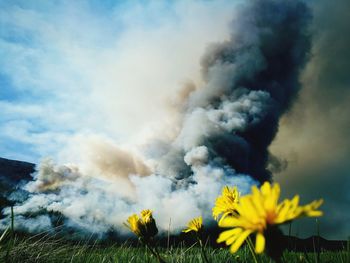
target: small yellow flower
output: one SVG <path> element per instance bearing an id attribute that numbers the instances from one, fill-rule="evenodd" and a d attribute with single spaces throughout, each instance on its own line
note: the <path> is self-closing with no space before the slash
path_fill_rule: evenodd
<path id="1" fill-rule="evenodd" d="M 142 224 L 138 216 L 139 215 L 133 214 L 127 220 L 127 224 L 124 223 L 132 232 L 138 236 L 142 235 L 141 234 Z"/>
<path id="2" fill-rule="evenodd" d="M 230 249 L 231 253 L 235 253 L 240 247 L 249 235 L 256 234 L 255 245 L 255 253 L 262 253 L 265 248 L 265 233 L 268 228 L 276 225 L 288 222 L 300 217 L 305 216 L 313 217 L 322 215 L 321 211 L 317 210 L 323 202 L 323 200 L 318 200 L 304 206 L 299 206 L 299 197 L 297 194 L 292 200 L 286 199 L 279 204 L 278 201 L 280 194 L 280 187 L 277 183 L 271 186 L 269 182 L 265 182 L 259 190 L 256 186 L 252 186 L 252 193 L 248 195 L 241 197 L 236 207 L 237 214 L 223 218 L 219 222 L 219 227 L 232 228 L 221 233 L 217 241 L 219 243 L 225 241 L 226 245 L 231 245 Z"/>
<path id="3" fill-rule="evenodd" d="M 148 209 L 141 211 L 141 216 L 143 224 L 144 225 L 146 229 L 146 233 L 149 237 L 153 237 L 154 236 L 158 233 L 158 229 L 157 228 L 156 223 L 152 215 L 152 211 Z"/>
<path id="4" fill-rule="evenodd" d="M 188 224 L 187 228 L 186 229 L 181 232 L 183 232 L 187 233 L 192 231 L 197 232 L 201 232 L 201 231 L 203 228 L 203 221 L 201 216 L 196 218 L 195 218 L 191 220 Z"/>
<path id="5" fill-rule="evenodd" d="M 150 223 L 153 218 L 152 217 L 152 211 L 148 209 L 144 210 L 142 210 L 141 213 L 141 217 L 143 221 L 145 224 Z"/>
<path id="6" fill-rule="evenodd" d="M 225 218 L 226 216 L 235 214 L 236 212 L 236 206 L 239 200 L 239 193 L 237 189 L 237 187 L 231 187 L 225 186 L 222 191 L 222 195 L 217 198 L 215 204 L 214 208 L 212 209 L 212 213 L 215 220 L 218 220 L 221 214 L 223 214 L 221 218 Z"/>
<path id="7" fill-rule="evenodd" d="M 141 217 L 135 214 L 131 215 L 127 220 L 127 223 L 123 224 L 125 225 L 136 235 L 143 238 L 147 239 L 152 237 L 156 235 L 158 233 L 158 229 L 157 228 L 156 223 L 152 215 L 152 211 L 148 209 L 141 211 Z"/>

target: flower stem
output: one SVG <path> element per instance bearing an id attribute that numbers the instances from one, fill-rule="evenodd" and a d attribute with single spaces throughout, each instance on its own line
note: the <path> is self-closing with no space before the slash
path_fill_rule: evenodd
<path id="1" fill-rule="evenodd" d="M 209 261 L 205 252 L 205 249 L 202 241 L 199 235 L 196 233 L 196 236 L 201 248 L 201 254 L 203 259 L 206 263 L 210 263 L 210 261 Z"/>
<path id="2" fill-rule="evenodd" d="M 160 263 L 166 263 L 161 257 L 159 254 L 158 250 L 155 248 L 153 249 L 149 242 L 143 239 L 141 239 L 142 242 L 148 249 L 157 259 L 159 262 Z"/>
<path id="3" fill-rule="evenodd" d="M 256 255 L 254 251 L 252 242 L 250 237 L 248 237 L 247 240 L 248 246 L 251 253 L 253 257 L 255 263 L 259 263 L 258 262 Z"/>
<path id="4" fill-rule="evenodd" d="M 156 246 L 154 247 L 156 248 L 154 248 L 157 255 L 158 260 L 160 263 L 164 263 L 166 262 L 162 259 Z"/>

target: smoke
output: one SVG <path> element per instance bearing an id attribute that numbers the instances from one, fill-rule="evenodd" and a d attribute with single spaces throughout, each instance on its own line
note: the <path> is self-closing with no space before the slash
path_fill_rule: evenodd
<path id="1" fill-rule="evenodd" d="M 349 177 L 350 167 L 349 163 L 350 145 L 349 135 L 350 131 L 349 120 L 350 77 L 349 73 L 350 61 L 350 52 L 349 48 L 350 42 L 349 32 L 350 19 L 349 15 L 350 7 L 347 1 L 343 0 L 335 1 L 312 1 L 311 6 L 314 18 L 311 27 L 313 37 L 310 60 L 307 64 L 301 78 L 303 88 L 298 99 L 291 110 L 281 121 L 281 127 L 276 139 L 271 146 L 271 151 L 276 155 L 288 160 L 288 166 L 286 170 L 275 176 L 275 180 L 279 181 L 284 189 L 287 196 L 298 192 L 305 199 L 311 200 L 324 197 L 324 216 L 319 219 L 319 227 L 321 235 L 338 239 L 346 239 L 350 232 L 349 224 L 350 216 L 348 206 L 350 199 L 348 188 L 350 184 Z M 316 223 L 308 220 L 293 225 L 293 232 L 301 235 L 308 236 L 316 233 Z"/>
<path id="2" fill-rule="evenodd" d="M 57 224 L 56 215 L 61 213 L 64 228 L 73 229 L 83 235 L 94 233 L 101 237 L 111 231 L 126 233 L 122 224 L 130 214 L 145 208 L 153 209 L 160 230 L 167 230 L 171 219 L 173 231 L 178 231 L 194 216 L 202 215 L 206 221 L 210 222 L 211 210 L 216 197 L 224 185 L 236 185 L 242 194 L 249 192 L 251 186 L 272 178 L 266 167 L 269 157 L 267 149 L 277 132 L 279 118 L 288 110 L 300 87 L 298 80 L 299 74 L 306 60 L 309 47 L 307 27 L 311 13 L 302 1 L 259 0 L 240 4 L 235 11 L 230 28 L 230 37 L 225 42 L 210 45 L 201 61 L 202 80 L 200 85 L 192 84 L 186 85 L 171 106 L 172 112 L 177 108 L 175 120 L 165 124 L 162 133 L 154 134 L 138 145 L 118 146 L 100 136 L 85 136 L 72 139 L 71 147 L 62 155 L 77 156 L 69 160 L 74 164 L 57 165 L 50 161 L 44 161 L 34 176 L 34 181 L 25 186 L 28 196 L 27 200 L 15 206 L 14 210 L 17 217 L 16 228 L 37 232 L 39 224 L 31 224 L 34 218 L 40 219 L 40 229 L 50 230 Z M 2 226 L 8 225 L 9 217 L 1 221 Z M 5 209 L 5 215 L 9 215 L 9 209 Z"/>

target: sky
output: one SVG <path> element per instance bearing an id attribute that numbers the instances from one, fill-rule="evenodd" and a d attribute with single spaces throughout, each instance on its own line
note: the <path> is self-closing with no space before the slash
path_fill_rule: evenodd
<path id="1" fill-rule="evenodd" d="M 227 23 L 230 19 L 233 4 L 228 1 L 211 2 L 203 1 L 188 2 L 184 1 L 173 2 L 153 1 L 58 1 L 1 1 L 0 62 L 0 103 L 1 111 L 0 151 L 2 156 L 37 163 L 45 156 L 56 158 L 57 149 L 62 148 L 69 137 L 79 134 L 100 133 L 118 141 L 128 140 L 147 125 L 165 117 L 162 109 L 166 107 L 165 103 L 185 82 L 197 80 L 200 71 L 199 59 L 208 44 L 225 38 L 228 31 Z"/>
<path id="2" fill-rule="evenodd" d="M 100 136 L 117 144 L 137 145 L 168 122 L 177 97 L 183 85 L 201 85 L 201 56 L 211 43 L 225 41 L 229 36 L 229 24 L 238 1 L 96 1 L 0 1 L 0 157 L 39 163 L 43 158 L 50 156 L 58 162 L 74 162 L 74 149 L 84 143 L 79 139 L 85 136 Z M 322 233 L 331 238 L 347 238 L 350 232 L 350 213 L 346 211 L 350 201 L 350 196 L 348 192 L 350 166 L 348 160 L 350 145 L 349 107 L 347 102 L 350 96 L 349 61 L 348 7 L 343 0 L 331 1 L 309 1 L 314 14 L 311 30 L 313 34 L 310 59 L 300 77 L 302 89 L 290 110 L 281 120 L 278 134 L 270 148 L 271 152 L 286 164 L 273 178 L 282 184 L 286 197 L 298 192 L 308 200 L 325 197 L 325 216 L 320 221 Z M 314 234 L 314 221 L 308 223 L 309 234 Z M 301 232 L 302 226 L 295 225 L 295 231 Z"/>

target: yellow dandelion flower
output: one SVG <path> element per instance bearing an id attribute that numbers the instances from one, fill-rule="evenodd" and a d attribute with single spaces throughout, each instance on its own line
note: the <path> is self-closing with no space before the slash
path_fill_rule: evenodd
<path id="1" fill-rule="evenodd" d="M 144 210 L 142 210 L 141 213 L 141 217 L 144 223 L 146 224 L 150 222 L 153 218 L 152 215 L 152 211 L 148 209 Z"/>
<path id="2" fill-rule="evenodd" d="M 146 235 L 150 237 L 151 237 L 155 236 L 158 232 L 157 226 L 152 214 L 152 211 L 148 209 L 141 211 L 141 214 L 142 222 L 146 229 Z"/>
<path id="3" fill-rule="evenodd" d="M 140 237 L 148 239 L 154 236 L 158 233 L 158 229 L 157 228 L 156 223 L 152 215 L 152 211 L 148 209 L 141 211 L 141 217 L 135 214 L 131 215 L 127 220 L 127 223 L 123 224 L 125 225 L 135 234 Z"/>
<path id="4" fill-rule="evenodd" d="M 142 235 L 141 234 L 142 224 L 138 216 L 139 215 L 133 214 L 127 219 L 127 223 L 124 223 L 132 232 L 138 236 Z"/>
<path id="5" fill-rule="evenodd" d="M 268 228 L 276 225 L 288 222 L 300 217 L 305 216 L 313 217 L 314 216 L 321 216 L 322 212 L 317 210 L 324 200 L 318 200 L 304 206 L 299 206 L 299 196 L 297 195 L 291 200 L 287 199 L 280 203 L 278 201 L 280 194 L 280 187 L 277 183 L 272 186 L 269 182 L 265 182 L 259 190 L 256 186 L 252 186 L 252 193 L 248 195 L 241 197 L 236 207 L 237 214 L 223 218 L 219 222 L 219 227 L 232 228 L 221 233 L 217 241 L 218 243 L 223 242 L 230 246 L 231 253 L 235 253 L 247 238 L 252 234 L 256 234 L 255 243 L 255 253 L 262 253 L 265 248 L 265 233 Z"/>
<path id="6" fill-rule="evenodd" d="M 222 195 L 217 198 L 213 209 L 212 212 L 214 219 L 216 220 L 220 219 L 219 218 L 221 214 L 223 219 L 226 216 L 235 214 L 236 212 L 236 206 L 239 200 L 239 193 L 237 189 L 237 187 L 231 187 L 225 186 L 222 191 Z"/>
<path id="7" fill-rule="evenodd" d="M 203 228 L 203 221 L 201 216 L 196 218 L 195 218 L 191 220 L 188 224 L 187 228 L 186 229 L 181 232 L 183 232 L 187 233 L 192 231 L 196 232 L 200 232 Z"/>

